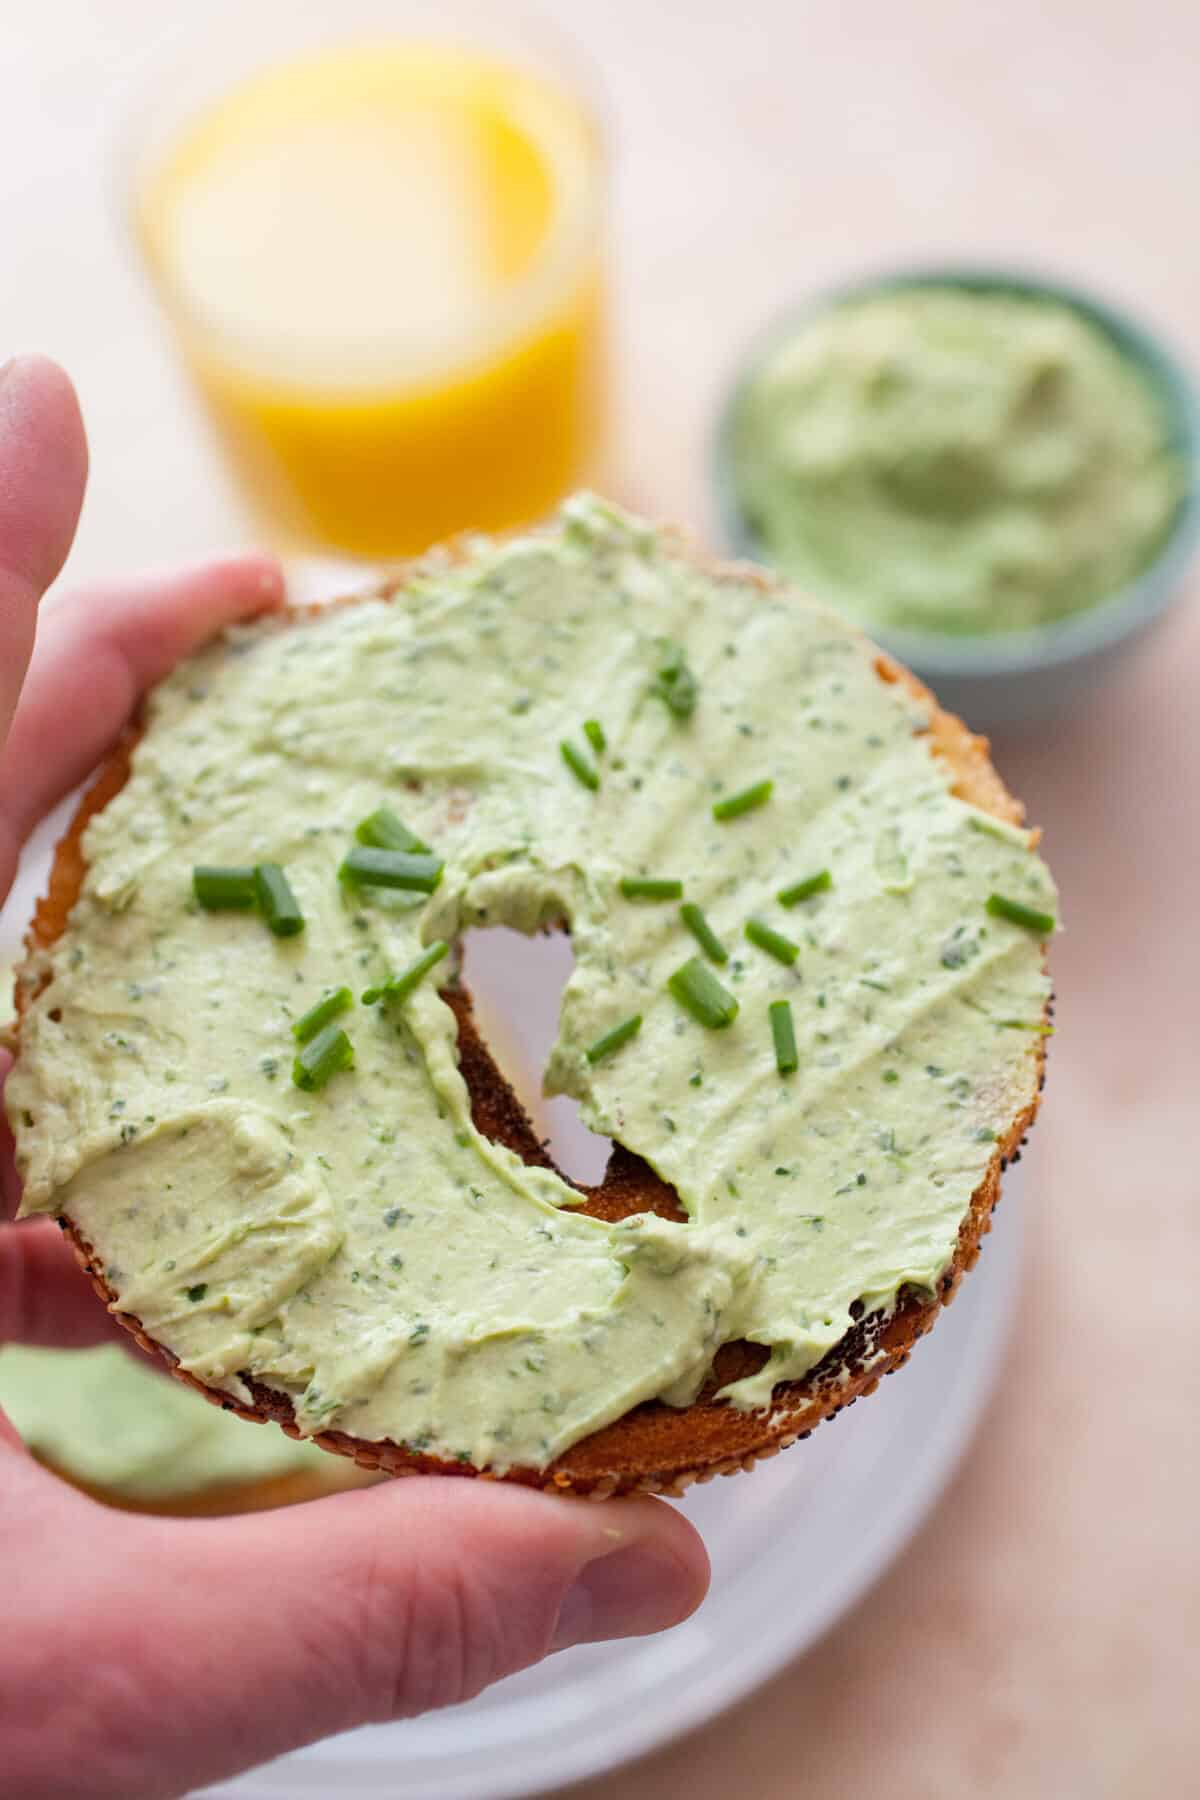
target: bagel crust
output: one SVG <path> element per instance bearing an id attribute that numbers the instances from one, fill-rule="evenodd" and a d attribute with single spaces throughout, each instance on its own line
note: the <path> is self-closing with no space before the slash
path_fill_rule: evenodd
<path id="1" fill-rule="evenodd" d="M 1043 1073 L 1050 1002 L 1036 1042 L 1037 1093 L 997 1134 L 990 1160 L 962 1218 L 954 1253 L 932 1293 L 903 1286 L 892 1308 L 865 1314 L 801 1380 L 777 1383 L 769 1407 L 746 1411 L 715 1397 L 731 1383 L 757 1373 L 768 1359 L 765 1348 L 742 1341 L 722 1345 L 698 1397 L 685 1408 L 648 1401 L 577 1442 L 544 1468 L 515 1466 L 502 1473 L 402 1448 L 391 1441 L 365 1441 L 336 1430 L 318 1432 L 313 1441 L 367 1469 L 398 1476 L 427 1473 L 514 1481 L 552 1491 L 598 1498 L 633 1492 L 679 1494 L 695 1482 L 745 1469 L 810 1433 L 816 1425 L 877 1388 L 883 1376 L 901 1367 L 979 1256 L 1005 1167 L 1016 1158 L 1037 1110 Z M 105 761 L 57 849 L 46 896 L 39 904 L 26 939 L 30 960 L 18 973 L 16 1001 L 22 1013 L 36 993 L 41 956 L 62 935 L 87 870 L 81 841 L 88 823 L 125 786 L 140 731 L 135 723 Z M 519 1102 L 492 1059 L 475 1026 L 469 995 L 459 987 L 442 992 L 456 1018 L 460 1067 L 470 1093 L 473 1124 L 482 1135 L 509 1148 L 528 1164 L 554 1167 Z M 951 793 L 1002 823 L 1019 826 L 1024 814 L 989 762 L 987 742 L 941 709 L 915 677 L 881 654 L 874 662 L 879 681 L 901 684 L 914 699 L 930 707 L 928 745 L 951 771 Z M 123 1311 L 91 1245 L 72 1219 L 59 1221 L 98 1294 L 142 1346 L 213 1403 L 248 1418 L 273 1420 L 292 1436 L 300 1436 L 290 1397 L 246 1375 L 247 1404 L 179 1369 L 174 1354 L 144 1331 L 138 1318 Z M 671 1221 L 684 1219 L 673 1190 L 638 1156 L 616 1144 L 603 1182 L 588 1190 L 581 1211 L 612 1223 L 649 1210 Z M 779 591 L 761 571 L 712 563 L 685 552 L 705 573 Z M 366 598 L 391 597 L 405 587 L 403 572 Z"/>

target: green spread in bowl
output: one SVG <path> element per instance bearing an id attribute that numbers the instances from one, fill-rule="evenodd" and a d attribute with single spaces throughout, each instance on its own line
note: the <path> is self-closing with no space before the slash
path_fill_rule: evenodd
<path id="1" fill-rule="evenodd" d="M 1172 529 L 1188 484 L 1166 393 L 1152 369 L 1084 308 L 1018 284 L 897 282 L 851 295 L 798 323 L 758 361 L 735 398 L 727 433 L 730 486 L 756 552 L 872 630 L 959 635 L 1014 632 L 1056 621 L 1109 597 L 1144 571 Z"/>

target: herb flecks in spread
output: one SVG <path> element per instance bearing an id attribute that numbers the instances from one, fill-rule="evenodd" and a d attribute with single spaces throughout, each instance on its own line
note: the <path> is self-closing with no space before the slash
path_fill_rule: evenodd
<path id="1" fill-rule="evenodd" d="M 873 629 L 969 633 L 1017 630 L 1052 621 L 1102 600 L 1138 574 L 1151 561 L 1173 522 L 1187 479 L 1160 393 L 1140 365 L 1084 313 L 1052 299 L 1015 293 L 912 284 L 856 296 L 814 315 L 768 353 L 738 398 L 731 436 L 736 497 L 766 556 L 789 576 Z"/>
<path id="2" fill-rule="evenodd" d="M 28 1015 L 8 1093 L 31 1210 L 66 1210 L 93 1244 L 119 1301 L 201 1378 L 238 1395 L 246 1373 L 290 1394 L 303 1430 L 333 1427 L 495 1467 L 546 1462 L 643 1399 L 692 1399 L 720 1343 L 744 1336 L 771 1348 L 768 1366 L 729 1392 L 735 1406 L 767 1405 L 775 1381 L 803 1375 L 851 1326 L 851 1307 L 889 1308 L 903 1284 L 934 1287 L 1001 1130 L 1033 1096 L 1046 984 L 1037 934 L 986 909 L 990 894 L 1050 915 L 1054 889 L 1023 832 L 981 830 L 922 734 L 924 708 L 876 674 L 871 649 L 824 609 L 698 568 L 640 524 L 577 500 L 562 531 L 490 549 L 459 569 L 432 563 L 396 604 L 369 601 L 313 620 L 242 628 L 173 675 L 152 697 L 129 783 L 88 829 L 86 886 Z M 455 1018 L 437 990 L 454 978 L 450 947 L 467 926 L 505 923 L 527 932 L 567 922 L 576 952 L 546 1085 L 578 1097 L 587 1123 L 640 1153 L 678 1193 L 687 1223 L 643 1215 L 614 1226 L 577 1213 L 578 1190 L 478 1135 L 457 1061 Z M 205 911 L 180 893 L 179 867 L 282 866 L 306 929 L 278 940 L 235 911 Z M 351 1022 L 354 1067 L 311 1094 L 276 1076 L 298 1020 L 339 990 L 380 991 L 377 1004 L 324 1019 L 304 1048 Z M 604 697 L 604 778 L 595 790 L 573 779 L 555 753 L 595 711 Z M 794 964 L 745 942 L 745 922 L 801 887 L 787 921 Z M 684 884 L 685 906 L 625 900 L 629 874 Z M 721 820 L 713 807 L 769 781 L 770 799 Z"/>

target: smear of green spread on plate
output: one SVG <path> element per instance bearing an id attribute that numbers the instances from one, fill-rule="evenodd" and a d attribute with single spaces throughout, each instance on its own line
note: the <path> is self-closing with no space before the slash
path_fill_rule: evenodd
<path id="1" fill-rule="evenodd" d="M 797 327 L 751 375 L 736 405 L 731 438 L 736 497 L 767 558 L 798 583 L 871 628 L 958 634 L 1015 630 L 1050 622 L 1100 601 L 1137 575 L 1150 561 L 1172 524 L 1183 492 L 1185 473 L 1173 447 L 1163 397 L 1140 367 L 1097 325 L 1064 303 L 1019 294 L 904 285 L 839 303 Z"/>
<path id="2" fill-rule="evenodd" d="M 277 1430 L 252 1426 L 204 1400 L 198 1393 L 154 1369 L 147 1360 L 116 1345 L 84 1350 L 36 1349 L 13 1345 L 0 1348 L 0 1404 L 31 1451 L 64 1475 L 101 1491 L 148 1504 L 176 1500 L 211 1490 L 304 1473 L 331 1479 L 341 1476 L 339 1464 L 312 1445 L 295 1441 Z"/>
<path id="3" fill-rule="evenodd" d="M 935 1285 L 1000 1131 L 1033 1095 L 1045 979 L 1038 937 L 985 909 L 992 892 L 1053 913 L 1052 881 L 1022 831 L 986 822 L 949 793 L 950 772 L 927 746 L 924 707 L 877 677 L 871 647 L 822 607 L 696 568 L 670 541 L 594 500 L 575 501 L 550 534 L 481 549 L 467 567 L 432 562 L 406 592 L 283 627 L 274 621 L 234 632 L 179 669 L 153 694 L 129 783 L 87 830 L 88 876 L 66 932 L 43 963 L 51 982 L 28 1011 L 8 1095 L 30 1211 L 67 1211 L 94 1245 L 121 1303 L 205 1381 L 242 1395 L 247 1372 L 290 1394 L 305 1431 L 333 1427 L 491 1466 L 540 1465 L 644 1399 L 691 1400 L 722 1341 L 744 1337 L 771 1347 L 769 1364 L 726 1395 L 737 1407 L 767 1406 L 775 1382 L 805 1373 L 849 1328 L 853 1303 L 888 1309 L 903 1284 Z M 375 987 L 437 940 L 498 923 L 528 932 L 566 918 L 575 954 L 546 1085 L 578 1097 L 586 1123 L 640 1153 L 677 1190 L 690 1222 L 641 1215 L 615 1227 L 577 1213 L 578 1191 L 478 1135 L 457 1061 L 454 1016 L 439 995 L 450 961 L 403 999 L 341 1013 L 356 1061 L 315 1094 L 291 1084 L 292 1023 L 332 986 Z M 354 889 L 336 878 L 357 824 L 384 804 L 446 864 L 431 896 Z M 626 877 L 677 878 L 729 956 L 716 973 L 738 1008 L 732 1023 L 708 1030 L 668 992 L 668 979 L 700 950 L 677 905 L 623 897 Z M 279 940 L 249 914 L 203 912 L 190 899 L 193 864 L 283 866 L 307 922 L 303 935 Z M 580 784 L 559 754 L 588 718 L 603 725 L 596 789 Z M 799 1068 L 779 1073 L 768 1007 L 790 1001 Z M 753 915 L 800 947 L 789 965 L 745 938 Z M 686 667 L 694 705 L 663 704 L 662 669 Z M 788 909 L 775 896 L 827 869 L 830 883 Z M 767 781 L 769 799 L 729 817 L 719 803 Z M 640 1030 L 603 1058 L 586 1052 L 634 1015 Z"/>

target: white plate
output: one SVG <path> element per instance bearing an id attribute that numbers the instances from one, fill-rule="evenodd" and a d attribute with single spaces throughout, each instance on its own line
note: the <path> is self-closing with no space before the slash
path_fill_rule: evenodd
<path id="1" fill-rule="evenodd" d="M 573 1650 L 510 1680 L 462 1707 L 325 1741 L 205 1793 L 248 1800 L 293 1800 L 342 1794 L 448 1800 L 510 1800 L 607 1770 L 668 1742 L 737 1701 L 809 1646 L 860 1598 L 913 1534 L 956 1467 L 989 1395 L 1003 1352 L 1019 1276 L 1020 1241 L 1014 1173 L 979 1269 L 910 1364 L 876 1396 L 752 1473 L 714 1482 L 678 1502 L 704 1534 L 715 1570 L 711 1595 L 693 1620 L 660 1638 Z M 533 1084 L 523 1072 L 540 1067 L 553 1032 L 558 993 L 570 961 L 563 941 L 535 944 L 495 931 L 469 953 L 471 981 L 490 1040 L 527 1097 Z M 0 956 L 15 943 L 44 869 L 49 831 L 31 854 L 0 925 Z M 541 1117 L 559 1153 L 579 1174 L 596 1144 L 560 1103 Z M 501 1007 L 512 1035 L 505 1046 L 487 1013 Z"/>
<path id="2" fill-rule="evenodd" d="M 986 1404 L 1004 1347 L 1017 1284 L 1020 1240 L 1012 1175 L 982 1262 L 933 1334 L 882 1391 L 752 1473 L 714 1482 L 677 1503 L 700 1527 L 712 1557 L 714 1578 L 710 1596 L 694 1619 L 661 1638 L 569 1651 L 456 1709 L 327 1741 L 206 1793 L 249 1800 L 289 1800 L 338 1794 L 449 1800 L 509 1800 L 605 1771 L 661 1746 L 742 1698 L 809 1646 L 857 1601 L 903 1548 L 950 1477 Z"/>
<path id="3" fill-rule="evenodd" d="M 759 1469 L 696 1489 L 678 1504 L 700 1528 L 712 1558 L 714 1578 L 709 1598 L 694 1619 L 660 1638 L 571 1650 L 457 1708 L 327 1741 L 206 1793 L 249 1800 L 289 1800 L 338 1794 L 448 1800 L 511 1800 L 613 1768 L 666 1743 L 743 1697 L 811 1644 L 859 1599 L 913 1534 L 954 1470 L 987 1401 L 1004 1348 L 1019 1275 L 1020 1238 L 1012 1174 L 981 1265 L 914 1360 L 876 1395 Z M 530 1072 L 541 1068 L 554 1033 L 559 991 L 571 964 L 565 939 L 530 941 L 495 930 L 468 945 L 468 979 L 486 1036 L 547 1134 L 557 1158 L 580 1179 L 597 1179 L 596 1144 L 563 1101 L 539 1105 Z"/>

